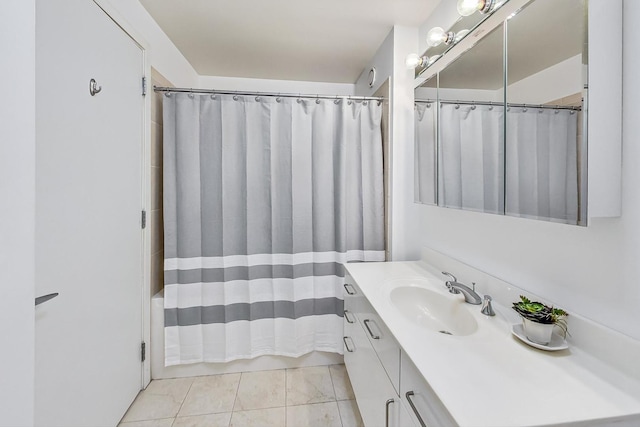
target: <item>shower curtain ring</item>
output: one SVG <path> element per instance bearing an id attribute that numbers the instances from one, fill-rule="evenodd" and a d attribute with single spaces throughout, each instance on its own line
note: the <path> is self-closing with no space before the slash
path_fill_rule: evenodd
<path id="1" fill-rule="evenodd" d="M 236 95 L 234 95 L 233 98 L 234 101 L 238 101 L 239 97 Z"/>
<path id="2" fill-rule="evenodd" d="M 340 100 L 337 95 L 335 101 L 334 99 L 334 104 L 338 105 L 340 102 Z"/>
<path id="3" fill-rule="evenodd" d="M 189 93 L 188 96 L 190 99 L 194 99 L 194 95 L 193 93 Z"/>

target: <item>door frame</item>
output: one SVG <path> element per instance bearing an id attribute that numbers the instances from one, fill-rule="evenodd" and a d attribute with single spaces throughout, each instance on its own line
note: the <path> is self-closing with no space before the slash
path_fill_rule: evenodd
<path id="1" fill-rule="evenodd" d="M 122 16 L 108 0 L 92 0 L 96 5 L 141 48 L 143 60 L 141 78 L 144 77 L 146 81 L 146 94 L 143 101 L 143 109 L 141 152 L 142 163 L 141 168 L 141 191 L 142 197 L 140 210 L 146 212 L 146 228 L 141 228 L 142 252 L 142 275 L 141 279 L 142 293 L 141 304 L 142 316 L 141 333 L 142 341 L 146 343 L 146 356 L 142 366 L 140 382 L 141 389 L 145 389 L 150 382 L 150 339 L 151 335 L 150 320 L 151 299 L 150 290 L 150 275 L 151 271 L 150 260 L 150 255 L 151 244 L 149 223 L 151 207 L 151 138 L 150 134 L 151 128 L 151 120 L 150 116 L 151 102 L 151 64 L 149 56 L 149 44 Z M 142 92 L 142 80 L 141 87 Z"/>

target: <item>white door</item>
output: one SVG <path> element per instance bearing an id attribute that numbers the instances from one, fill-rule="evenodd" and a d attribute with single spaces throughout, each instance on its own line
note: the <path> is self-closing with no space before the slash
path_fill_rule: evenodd
<path id="1" fill-rule="evenodd" d="M 141 388 L 142 367 L 140 353 L 142 337 L 142 233 L 140 221 L 142 201 L 143 98 L 141 90 L 143 71 L 143 53 L 140 47 L 90 0 L 36 0 L 36 296 L 57 292 L 59 296 L 36 307 L 35 422 L 36 426 L 115 426 Z M 102 89 L 94 96 L 90 96 L 89 85 L 92 77 Z"/>

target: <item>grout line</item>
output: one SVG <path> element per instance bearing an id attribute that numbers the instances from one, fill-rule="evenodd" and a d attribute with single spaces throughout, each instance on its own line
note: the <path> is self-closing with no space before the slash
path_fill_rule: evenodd
<path id="1" fill-rule="evenodd" d="M 285 368 L 285 373 L 284 371 L 285 376 L 284 387 L 285 396 L 284 407 L 284 417 L 285 427 L 287 426 L 287 411 L 288 403 L 287 396 L 288 398 L 287 389 L 287 382 L 288 372 L 289 368 Z"/>
<path id="2" fill-rule="evenodd" d="M 195 382 L 195 378 L 199 378 L 197 377 L 191 377 L 192 380 L 190 384 L 189 388 L 182 401 L 179 408 L 174 417 L 174 422 L 175 424 L 175 420 L 180 412 L 189 394 L 194 382 Z"/>
<path id="3" fill-rule="evenodd" d="M 337 396 L 336 387 L 335 389 L 335 384 L 332 373 L 331 372 L 331 366 L 333 365 L 328 365 L 327 368 L 329 372 L 330 379 L 332 384 L 332 386 L 334 393 L 333 398 L 334 396 L 334 401 L 338 401 Z"/>
<path id="4" fill-rule="evenodd" d="M 337 393 L 335 388 L 335 384 L 331 370 L 332 365 L 328 365 L 327 367 L 331 381 L 333 390 L 334 392 L 334 401 L 336 404 L 336 408 L 337 408 L 340 420 L 341 426 L 344 427 L 344 423 L 340 409 L 340 407 L 338 404 Z"/>
<path id="5" fill-rule="evenodd" d="M 240 378 L 238 382 L 238 386 L 237 386 L 235 395 L 234 400 L 231 411 L 233 418 L 233 414 L 235 411 L 235 404 L 236 404 L 239 392 L 239 389 L 241 384 L 242 378 L 244 374 L 243 372 L 240 372 Z M 229 424 L 231 423 L 231 419 L 230 418 Z"/>

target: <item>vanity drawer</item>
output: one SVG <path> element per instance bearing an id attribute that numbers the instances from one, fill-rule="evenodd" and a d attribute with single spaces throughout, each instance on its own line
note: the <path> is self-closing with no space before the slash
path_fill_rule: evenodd
<path id="1" fill-rule="evenodd" d="M 408 410 L 410 417 L 416 426 L 426 425 L 428 427 L 457 427 L 458 425 L 432 389 L 410 359 L 402 351 L 401 358 L 401 385 L 400 396 Z"/>
<path id="2" fill-rule="evenodd" d="M 355 313 L 360 322 L 365 333 L 376 353 L 397 393 L 399 393 L 400 371 L 400 347 L 396 340 L 380 317 L 366 299 L 361 304 L 360 311 Z"/>

